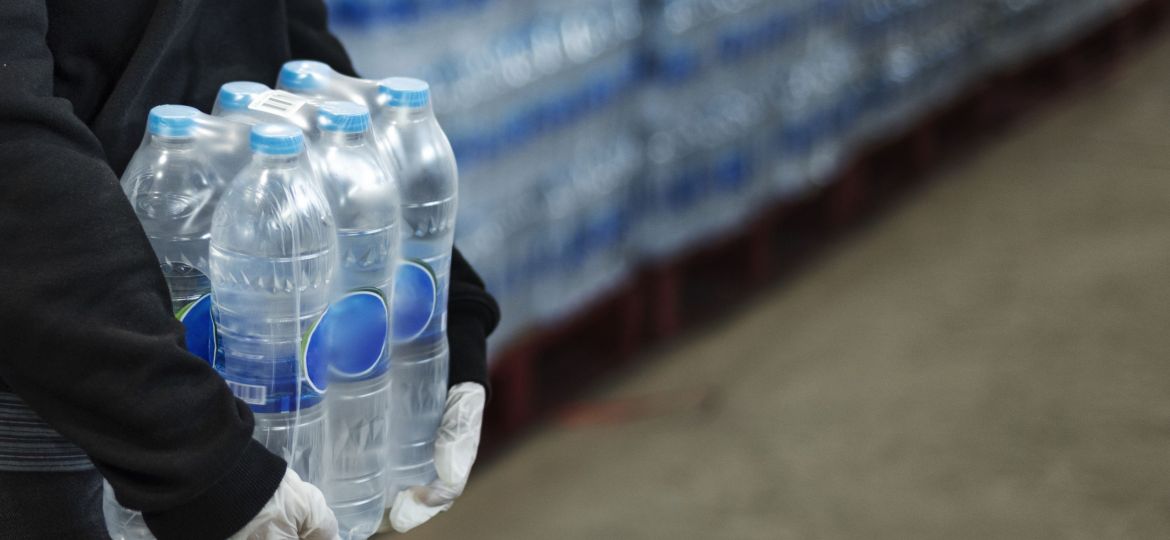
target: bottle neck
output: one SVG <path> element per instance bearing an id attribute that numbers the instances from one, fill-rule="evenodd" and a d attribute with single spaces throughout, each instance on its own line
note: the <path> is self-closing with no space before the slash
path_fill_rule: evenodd
<path id="1" fill-rule="evenodd" d="M 151 134 L 149 137 L 149 144 L 156 147 L 174 151 L 192 149 L 195 145 L 195 141 L 194 137 L 186 136 L 180 137 Z"/>
<path id="2" fill-rule="evenodd" d="M 434 119 L 434 113 L 431 104 L 429 103 L 421 107 L 406 107 L 384 106 L 383 113 L 389 118 L 396 123 L 415 123 Z"/>
<path id="3" fill-rule="evenodd" d="M 284 169 L 296 167 L 298 165 L 300 154 L 271 154 L 259 152 L 254 152 L 253 162 L 266 168 L 279 169 Z"/>
<path id="4" fill-rule="evenodd" d="M 346 133 L 347 132 L 322 131 L 320 139 L 322 143 L 332 146 L 347 147 L 356 147 L 365 145 L 367 141 L 367 136 L 366 132 Z"/>

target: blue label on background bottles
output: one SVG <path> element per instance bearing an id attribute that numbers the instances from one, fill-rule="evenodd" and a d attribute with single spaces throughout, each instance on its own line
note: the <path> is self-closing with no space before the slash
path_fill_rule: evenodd
<path id="1" fill-rule="evenodd" d="M 437 299 L 437 282 L 434 273 L 425 263 L 415 260 L 405 260 L 399 265 L 395 281 L 393 315 L 393 336 L 396 341 L 409 341 L 421 335 L 429 325 L 436 311 Z"/>
<path id="2" fill-rule="evenodd" d="M 383 373 L 387 367 L 387 339 L 389 332 L 388 309 L 384 296 L 377 290 L 358 290 L 349 293 L 331 305 L 317 322 L 307 338 L 304 356 L 304 363 L 307 382 L 318 391 L 324 390 L 329 369 L 334 375 L 348 379 L 363 379 Z"/>
<path id="3" fill-rule="evenodd" d="M 602 209 L 593 216 L 588 224 L 588 248 L 589 252 L 598 251 L 603 251 L 618 244 L 622 239 L 625 228 L 624 214 L 621 208 L 615 204 Z"/>
<path id="4" fill-rule="evenodd" d="M 750 175 L 750 164 L 745 151 L 737 150 L 719 158 L 714 167 L 714 175 L 717 188 L 722 191 L 734 192 L 744 187 Z"/>
<path id="5" fill-rule="evenodd" d="M 657 61 L 658 74 L 666 83 L 678 84 L 687 80 L 698 71 L 699 63 L 699 55 L 697 51 L 690 50 L 682 45 L 661 54 Z"/>
<path id="6" fill-rule="evenodd" d="M 211 295 L 207 294 L 176 312 L 176 318 L 185 326 L 185 344 L 188 351 L 213 365 L 217 347 L 214 322 L 212 316 L 212 304 Z"/>
<path id="7" fill-rule="evenodd" d="M 688 166 L 678 173 L 673 179 L 668 189 L 667 196 L 668 207 L 675 211 L 682 211 L 690 208 L 701 199 L 705 191 L 704 183 L 707 178 L 707 172 L 697 167 Z"/>

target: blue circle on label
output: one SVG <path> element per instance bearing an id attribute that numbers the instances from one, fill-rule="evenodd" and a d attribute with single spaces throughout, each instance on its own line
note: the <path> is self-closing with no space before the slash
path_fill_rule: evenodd
<path id="1" fill-rule="evenodd" d="M 399 265 L 395 278 L 393 321 L 393 336 L 396 341 L 409 341 L 421 335 L 430 323 L 436 310 L 437 298 L 437 285 L 435 276 L 429 267 L 420 261 L 406 260 Z"/>
<path id="2" fill-rule="evenodd" d="M 349 293 L 331 305 L 316 323 L 307 340 L 304 361 L 307 382 L 315 389 L 323 393 L 327 385 L 327 378 L 330 368 L 337 375 L 347 378 L 357 378 L 372 373 L 386 354 L 389 329 L 387 304 L 382 294 L 373 290 L 360 290 Z"/>
<path id="3" fill-rule="evenodd" d="M 212 302 L 211 295 L 207 294 L 183 308 L 176 315 L 177 319 L 185 326 L 185 344 L 188 351 L 213 365 L 217 345 L 215 327 L 212 316 Z"/>

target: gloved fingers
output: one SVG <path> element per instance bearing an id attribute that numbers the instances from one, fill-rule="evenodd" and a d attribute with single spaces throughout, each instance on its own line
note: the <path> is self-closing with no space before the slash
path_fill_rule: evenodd
<path id="1" fill-rule="evenodd" d="M 434 461 L 439 480 L 446 484 L 454 486 L 462 486 L 466 484 L 477 456 L 479 441 L 479 431 L 471 433 L 462 433 L 452 439 L 436 440 Z"/>
<path id="2" fill-rule="evenodd" d="M 279 523 L 269 522 L 248 530 L 247 532 L 240 532 L 232 536 L 231 540 L 280 540 L 300 538 L 289 522 Z"/>
<path id="3" fill-rule="evenodd" d="M 312 540 L 335 540 L 339 538 L 338 524 L 321 491 L 316 486 L 304 481 L 293 469 L 288 469 L 279 487 L 266 507 L 253 521 L 262 525 L 245 538 L 250 540 L 301 539 Z"/>
<path id="4" fill-rule="evenodd" d="M 429 520 L 437 514 L 450 509 L 454 499 L 449 499 L 444 502 L 437 500 L 431 501 L 441 503 L 436 505 L 428 504 L 417 498 L 418 492 L 427 488 L 413 488 L 399 492 L 389 513 L 389 517 L 392 527 L 400 533 L 406 533 Z"/>
<path id="5" fill-rule="evenodd" d="M 462 488 L 466 483 L 477 455 L 481 432 L 486 393 L 483 387 L 476 383 L 462 383 L 452 388 L 448 395 L 447 406 L 436 438 L 435 449 L 435 464 L 437 473 L 440 479 L 450 486 L 458 486 L 457 492 L 462 493 Z"/>
<path id="6" fill-rule="evenodd" d="M 444 414 L 436 436 L 434 460 L 438 478 L 429 485 L 410 488 L 397 494 L 388 516 L 392 527 L 400 533 L 405 533 L 451 507 L 455 499 L 462 494 L 476 458 L 481 432 L 483 415 L 486 399 L 486 392 L 482 385 L 475 383 L 460 383 L 449 390 Z"/>
<path id="7" fill-rule="evenodd" d="M 299 537 L 305 540 L 334 540 L 339 538 L 339 525 L 333 512 L 329 507 L 323 494 L 319 489 L 309 483 L 304 483 L 305 489 L 301 492 L 304 498 L 305 510 L 298 524 Z"/>
<path id="8" fill-rule="evenodd" d="M 339 531 L 335 521 L 331 529 L 327 527 L 304 529 L 300 531 L 298 538 L 305 540 L 340 540 Z"/>
<path id="9" fill-rule="evenodd" d="M 429 506 L 440 506 L 453 503 L 463 492 L 466 484 L 451 484 L 438 480 L 430 485 L 414 487 L 409 490 L 412 494 L 414 500 Z"/>

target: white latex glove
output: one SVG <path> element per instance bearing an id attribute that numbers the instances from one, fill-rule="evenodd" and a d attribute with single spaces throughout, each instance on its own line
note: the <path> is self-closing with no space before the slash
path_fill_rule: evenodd
<path id="1" fill-rule="evenodd" d="M 232 536 L 228 540 L 282 540 L 291 539 L 314 540 L 339 540 L 338 523 L 323 494 L 318 488 L 304 481 L 292 469 L 288 469 L 282 481 L 273 496 L 252 521 Z"/>
<path id="2" fill-rule="evenodd" d="M 449 390 L 445 409 L 436 439 L 434 460 L 438 478 L 429 485 L 413 487 L 398 493 L 389 512 L 390 523 L 397 532 L 405 533 L 451 507 L 455 499 L 463 493 L 472 467 L 476 459 L 481 433 L 483 415 L 486 399 L 486 392 L 483 386 L 477 383 L 459 383 Z"/>

